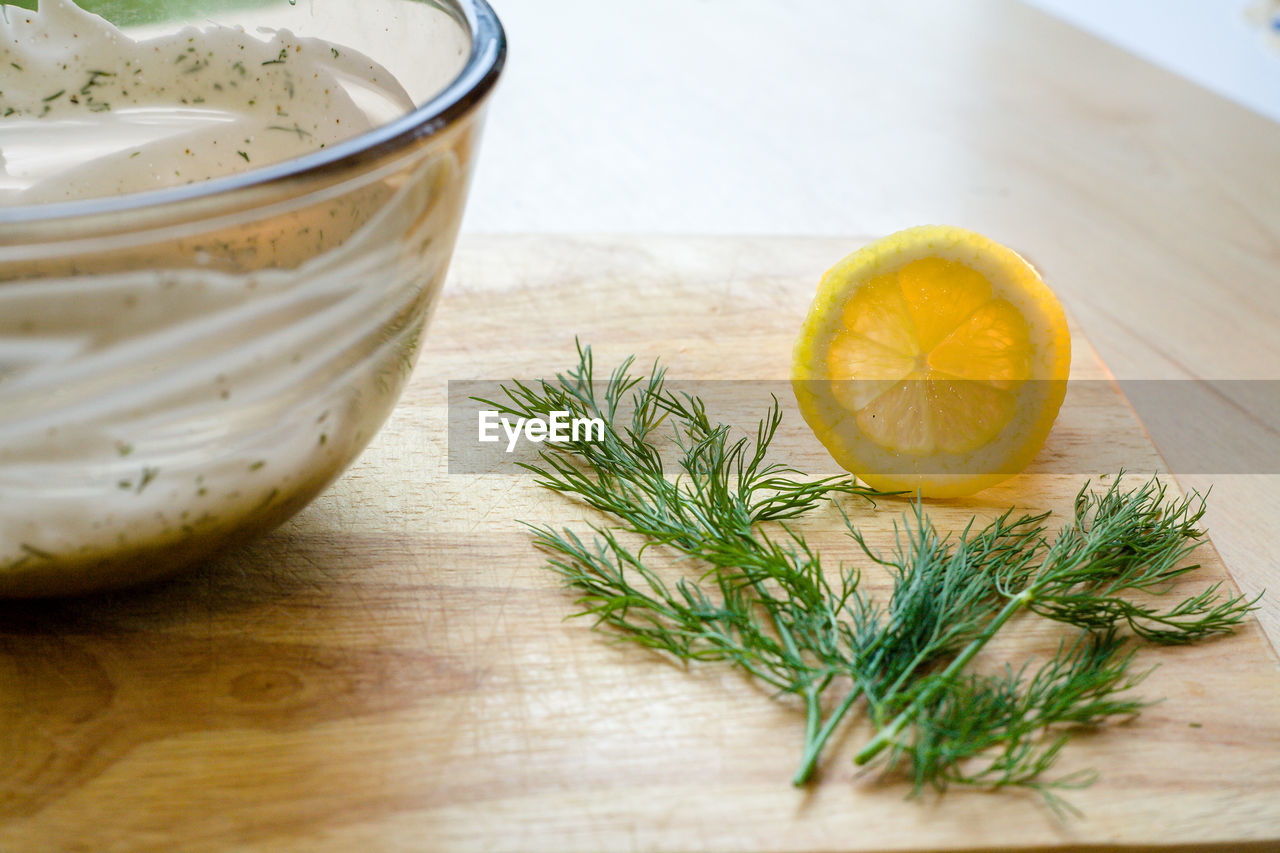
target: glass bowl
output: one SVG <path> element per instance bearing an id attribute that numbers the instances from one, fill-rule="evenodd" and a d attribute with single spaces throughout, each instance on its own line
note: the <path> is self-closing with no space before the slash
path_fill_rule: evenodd
<path id="1" fill-rule="evenodd" d="M 357 49 L 388 68 L 415 100 L 416 110 L 342 143 L 264 168 L 178 187 L 89 200 L 0 208 L 0 598 L 85 593 L 159 577 L 281 523 L 308 503 L 353 461 L 386 419 L 415 363 L 425 324 L 438 296 L 456 239 L 486 101 L 503 65 L 506 40 L 485 0 L 270 0 L 86 2 L 124 30 L 153 34 L 200 22 L 283 28 Z"/>

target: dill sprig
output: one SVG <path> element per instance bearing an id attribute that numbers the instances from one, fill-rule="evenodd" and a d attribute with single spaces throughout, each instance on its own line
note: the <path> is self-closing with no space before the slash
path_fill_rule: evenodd
<path id="1" fill-rule="evenodd" d="M 898 750 L 907 748 L 898 738 L 942 692 L 952 691 L 965 667 L 1011 618 L 1024 608 L 1053 620 L 1110 636 L 1125 626 L 1143 640 L 1161 644 L 1180 644 L 1232 631 L 1258 601 L 1223 594 L 1218 583 L 1167 608 L 1134 602 L 1120 595 L 1125 592 L 1143 592 L 1155 597 L 1172 591 L 1176 579 L 1199 566 L 1182 564 L 1182 560 L 1204 539 L 1196 525 L 1205 513 L 1204 499 L 1196 494 L 1170 502 L 1165 486 L 1154 478 L 1136 489 L 1125 492 L 1118 476 L 1104 493 L 1091 492 L 1087 482 L 1076 497 L 1074 518 L 1048 546 L 1043 537 L 1025 540 L 1025 558 L 992 568 L 992 576 L 1007 600 L 989 622 L 941 672 L 927 675 L 911 687 L 914 697 L 855 757 L 855 763 L 865 764 L 893 742 Z M 892 693 L 872 703 L 873 719 L 879 707 L 893 707 L 898 694 Z"/>
<path id="2" fill-rule="evenodd" d="M 1083 770 L 1045 782 L 1043 776 L 1071 737 L 1065 730 L 1046 736 L 1053 726 L 1097 726 L 1112 717 L 1134 717 L 1147 703 L 1139 699 L 1118 697 L 1141 681 L 1147 673 L 1130 672 L 1136 649 L 1127 646 L 1115 632 L 1100 634 L 1081 632 L 1072 643 L 1063 642 L 1053 657 L 1028 675 L 1030 664 L 995 675 L 966 674 L 950 683 L 947 690 L 932 693 L 918 712 L 911 742 L 894 745 L 889 764 L 908 759 L 915 793 L 930 785 L 941 792 L 953 783 L 994 788 L 1019 787 L 1039 792 L 1058 813 L 1071 808 L 1056 791 L 1087 786 L 1097 778 L 1093 771 Z"/>
<path id="3" fill-rule="evenodd" d="M 601 418 L 606 426 L 602 440 L 553 444 L 540 454 L 541 465 L 523 464 L 543 487 L 575 497 L 622 522 L 618 530 L 640 538 L 648 545 L 665 545 L 710 567 L 697 579 L 682 579 L 672 589 L 610 530 L 595 525 L 590 546 L 569 530 L 533 526 L 536 544 L 554 555 L 548 563 L 580 594 L 581 613 L 617 630 L 620 638 L 688 660 L 727 660 L 781 693 L 799 696 L 806 708 L 806 779 L 820 750 L 852 702 L 842 705 L 823 723 L 823 694 L 871 639 L 857 628 L 873 624 L 869 605 L 857 590 L 859 578 L 854 570 L 842 570 L 836 583 L 829 582 L 818 557 L 801 534 L 784 525 L 837 493 L 873 500 L 883 494 L 844 476 L 804 481 L 802 472 L 765 458 L 783 416 L 776 398 L 752 437 L 734 437 L 728 425 L 712 423 L 700 398 L 667 390 L 664 369 L 655 364 L 646 378 L 631 373 L 635 358 L 626 359 L 599 389 L 590 348 L 579 346 L 577 368 L 532 386 L 518 381 L 503 387 L 506 401 L 477 400 L 500 413 L 529 418 L 566 410 L 572 417 Z M 679 458 L 671 477 L 654 434 L 667 420 Z M 762 523 L 777 522 L 782 536 L 772 537 L 758 529 Z"/>
<path id="4" fill-rule="evenodd" d="M 1158 603 L 1193 566 L 1184 561 L 1203 538 L 1204 499 L 1197 495 L 1174 500 L 1157 479 L 1127 491 L 1118 478 L 1102 493 L 1085 484 L 1075 501 L 1073 518 L 1052 538 L 1047 531 L 1048 514 L 1015 516 L 1012 509 L 979 528 L 975 519 L 955 537 L 938 532 L 917 500 L 902 519 L 891 555 L 875 552 L 842 509 L 845 527 L 870 561 L 888 571 L 894 586 L 885 604 L 862 593 L 858 568 L 826 568 L 803 534 L 786 523 L 838 495 L 872 500 L 884 495 L 845 476 L 808 481 L 800 471 L 766 458 L 783 416 L 776 397 L 751 436 L 712 421 L 701 399 L 666 388 L 665 370 L 655 363 L 647 375 L 634 374 L 630 357 L 597 384 L 590 347 L 578 346 L 579 365 L 551 380 L 503 385 L 504 401 L 477 400 L 503 414 L 528 418 L 566 411 L 572 418 L 600 418 L 604 437 L 545 445 L 536 464 L 522 463 L 543 487 L 578 499 L 613 519 L 614 525 L 591 524 L 587 540 L 571 530 L 529 524 L 549 564 L 577 594 L 580 611 L 616 637 L 685 661 L 726 661 L 780 694 L 797 697 L 805 710 L 805 737 L 795 784 L 811 779 L 827 741 L 856 706 L 861 706 L 879 730 L 854 758 L 860 765 L 879 759 L 889 767 L 908 766 L 914 792 L 956 784 L 1033 789 L 1059 810 L 1067 806 L 1055 791 L 1089 784 L 1089 772 L 1045 780 L 1071 730 L 1138 713 L 1145 702 L 1125 695 L 1145 674 L 1132 672 L 1136 640 L 1165 644 L 1190 642 L 1233 630 L 1256 604 L 1214 586 L 1166 607 Z M 1030 613 L 1073 627 L 1078 636 L 1038 666 L 1028 662 L 994 675 L 971 670 L 973 660 L 1011 619 Z M 666 564 L 696 568 L 670 582 L 651 561 L 665 549 L 679 558 Z M 662 441 L 675 448 L 675 465 L 664 463 Z"/>
<path id="5" fill-rule="evenodd" d="M 752 526 L 766 521 L 781 521 L 801 516 L 835 493 L 872 499 L 885 494 L 857 483 L 852 477 L 831 477 L 811 482 L 797 469 L 765 459 L 783 416 L 776 397 L 753 437 L 733 438 L 729 425 L 712 423 L 700 398 L 667 390 L 665 369 L 655 364 L 647 377 L 631 374 L 635 357 L 624 359 L 600 389 L 594 378 L 594 360 L 589 347 L 578 345 L 579 364 L 568 372 L 532 385 L 517 381 L 502 387 L 506 401 L 476 400 L 500 413 L 529 418 L 564 410 L 576 418 L 601 418 L 606 426 L 602 441 L 584 439 L 551 445 L 541 456 L 542 465 L 521 465 L 537 475 L 540 486 L 579 497 L 593 507 L 626 521 L 635 532 L 697 547 L 706 540 L 702 534 L 731 530 L 750 538 Z M 681 453 L 677 466 L 685 481 L 671 482 L 654 435 L 668 418 L 675 423 L 670 435 Z"/>

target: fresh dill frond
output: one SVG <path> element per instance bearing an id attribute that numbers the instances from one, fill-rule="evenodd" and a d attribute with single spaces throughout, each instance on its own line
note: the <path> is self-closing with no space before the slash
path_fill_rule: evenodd
<path id="1" fill-rule="evenodd" d="M 1174 501 L 1157 479 L 1127 491 L 1118 478 L 1103 492 L 1080 489 L 1069 524 L 1050 538 L 1047 514 L 1017 516 L 1011 509 L 980 528 L 973 522 L 955 536 L 938 532 L 917 500 L 903 517 L 890 555 L 877 553 L 845 514 L 845 526 L 868 560 L 890 573 L 894 589 L 883 605 L 862 593 L 857 567 L 826 567 L 802 534 L 787 523 L 840 494 L 873 501 L 884 495 L 845 476 L 808 481 L 802 472 L 766 458 L 783 418 L 776 397 L 750 436 L 712 420 L 700 398 L 667 389 L 665 370 L 656 363 L 647 374 L 633 373 L 635 358 L 625 359 L 602 384 L 596 381 L 591 349 L 578 344 L 578 366 L 550 380 L 503 385 L 504 400 L 476 400 L 504 415 L 545 418 L 556 412 L 603 421 L 604 435 L 545 445 L 536 463 L 524 464 L 541 486 L 577 499 L 613 519 L 613 527 L 593 523 L 586 539 L 571 530 L 530 524 L 536 545 L 549 554 L 548 564 L 578 596 L 579 612 L 616 637 L 686 662 L 728 662 L 781 695 L 797 696 L 805 710 L 805 736 L 795 785 L 809 781 L 831 736 L 855 707 L 862 707 L 879 731 L 854 759 L 906 768 L 915 792 L 957 784 L 1034 790 L 1059 812 L 1070 808 L 1057 792 L 1091 782 L 1088 772 L 1044 779 L 1074 728 L 1137 714 L 1145 702 L 1125 695 L 1143 676 L 1132 672 L 1136 640 L 1167 644 L 1190 642 L 1234 630 L 1256 603 L 1213 586 L 1166 607 L 1154 602 L 1195 566 L 1184 561 L 1202 540 L 1203 499 L 1196 495 Z M 1012 618 L 1031 614 L 1072 626 L 1079 635 L 1044 663 L 1006 666 L 1000 675 L 971 671 L 972 660 Z M 698 567 L 672 583 L 657 570 L 674 564 Z M 674 466 L 663 461 L 662 438 L 677 449 Z"/>
<path id="2" fill-rule="evenodd" d="M 783 416 L 776 398 L 752 436 L 734 437 L 729 426 L 712 422 L 701 399 L 666 389 L 665 370 L 655 364 L 646 377 L 631 373 L 635 358 L 625 359 L 601 386 L 595 381 L 591 350 L 579 345 L 579 365 L 552 380 L 504 385 L 505 400 L 476 400 L 502 414 L 531 418 L 562 410 L 574 418 L 601 418 L 605 425 L 603 438 L 548 445 L 537 464 L 524 464 L 541 486 L 574 497 L 620 521 L 619 530 L 706 564 L 702 577 L 683 580 L 671 589 L 609 529 L 594 526 L 591 545 L 570 531 L 535 526 L 535 543 L 553 555 L 549 563 L 580 595 L 581 613 L 616 630 L 621 639 L 671 654 L 681 660 L 727 660 L 781 693 L 797 694 L 806 707 L 807 737 L 797 785 L 809 779 L 823 746 L 859 694 L 856 689 L 824 720 L 823 693 L 840 677 L 848 675 L 873 641 L 874 613 L 859 592 L 857 571 L 841 568 L 837 582 L 830 583 L 818 557 L 800 533 L 784 525 L 837 493 L 869 500 L 885 495 L 844 476 L 807 481 L 799 470 L 765 459 Z M 680 455 L 672 472 L 667 468 L 653 434 L 665 425 Z M 775 523 L 780 534 L 772 537 L 759 529 L 763 523 Z"/>
<path id="3" fill-rule="evenodd" d="M 1044 776 L 1070 737 L 1064 730 L 1045 737 L 1052 726 L 1096 726 L 1113 717 L 1133 717 L 1147 704 L 1143 700 L 1118 697 L 1141 681 L 1147 673 L 1132 674 L 1131 665 L 1136 651 L 1114 632 L 1098 635 L 1082 631 L 1073 643 L 1062 643 L 1053 657 L 1028 675 L 1029 664 L 1016 671 L 1010 667 L 998 675 L 971 674 L 961 677 L 931 699 L 917 716 L 910 744 L 895 745 L 889 764 L 907 758 L 915 793 L 929 785 L 942 792 L 952 783 L 992 788 L 1019 787 L 1039 792 L 1058 811 L 1071 808 L 1056 791 L 1089 785 L 1097 775 L 1088 770 L 1046 781 Z"/>
<path id="4" fill-rule="evenodd" d="M 533 385 L 517 382 L 502 387 L 507 400 L 476 399 L 499 413 L 527 418 L 548 416 L 555 411 L 569 412 L 571 418 L 601 418 L 606 428 L 600 441 L 587 438 L 551 445 L 542 453 L 540 465 L 522 465 L 538 476 L 539 486 L 578 497 L 594 508 L 624 520 L 634 532 L 699 549 L 705 534 L 732 532 L 750 538 L 752 527 L 760 522 L 789 520 L 812 510 L 832 495 L 844 494 L 871 499 L 885 495 L 846 476 L 809 481 L 796 468 L 766 461 L 766 455 L 783 417 L 776 398 L 757 428 L 754 440 L 746 436 L 733 439 L 729 425 L 712 423 L 700 398 L 667 390 L 665 369 L 655 365 L 647 376 L 633 375 L 634 356 L 623 360 L 600 389 L 594 378 L 594 361 L 589 348 L 578 344 L 579 364 L 571 371 Z M 671 480 L 653 436 L 665 422 L 671 424 L 670 435 L 680 452 L 676 473 L 684 480 Z M 621 422 L 629 402 L 631 415 Z"/>
<path id="5" fill-rule="evenodd" d="M 1180 644 L 1231 631 L 1257 602 L 1240 596 L 1222 596 L 1219 583 L 1168 608 L 1138 603 L 1121 594 L 1138 592 L 1157 597 L 1170 591 L 1178 578 L 1199 567 L 1184 560 L 1203 541 L 1204 533 L 1197 527 L 1205 512 L 1204 498 L 1195 493 L 1171 503 L 1165 485 L 1153 479 L 1131 492 L 1122 491 L 1118 477 L 1104 493 L 1093 493 L 1084 488 L 1075 499 L 1075 521 L 1063 531 L 1031 585 L 1027 606 L 1044 617 L 1092 630 L 1109 630 L 1122 624 L 1146 641 L 1162 644 Z"/>
<path id="6" fill-rule="evenodd" d="M 893 708 L 906 693 L 897 690 L 872 702 L 873 717 L 882 727 L 876 736 L 856 754 L 855 763 L 866 764 L 889 745 L 897 752 L 910 749 L 910 727 L 920 727 L 928 708 L 946 693 L 954 692 L 971 660 L 1011 618 L 1025 610 L 1110 638 L 1126 626 L 1137 638 L 1161 644 L 1186 643 L 1234 630 L 1254 607 L 1258 600 L 1223 594 L 1220 583 L 1166 607 L 1138 603 L 1121 596 L 1123 592 L 1139 592 L 1155 597 L 1172 592 L 1174 580 L 1197 567 L 1182 562 L 1204 537 L 1196 525 L 1204 514 L 1204 499 L 1197 494 L 1171 501 L 1165 486 L 1155 479 L 1126 492 L 1118 476 L 1104 493 L 1091 492 L 1087 482 L 1075 499 L 1074 519 L 1047 545 L 1043 537 L 1028 543 L 1025 558 L 992 568 L 1006 602 L 942 671 L 928 674 L 909 688 L 911 698 L 891 720 L 875 713 L 877 707 Z"/>

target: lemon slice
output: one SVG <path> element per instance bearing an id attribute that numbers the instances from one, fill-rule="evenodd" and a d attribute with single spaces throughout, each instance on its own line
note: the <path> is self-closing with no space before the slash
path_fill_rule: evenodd
<path id="1" fill-rule="evenodd" d="M 1064 399 L 1070 359 L 1070 339 L 1063 307 L 1032 266 L 1012 250 L 974 232 L 947 226 L 924 226 L 892 234 L 853 253 L 825 274 L 795 345 L 792 382 L 803 417 L 838 463 L 874 487 L 938 497 L 965 496 L 1022 471 L 1042 448 Z"/>

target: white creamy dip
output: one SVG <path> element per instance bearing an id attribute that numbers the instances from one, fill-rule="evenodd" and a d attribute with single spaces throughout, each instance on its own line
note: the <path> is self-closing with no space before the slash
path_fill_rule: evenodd
<path id="1" fill-rule="evenodd" d="M 242 171 L 308 153 L 363 132 L 415 107 L 412 100 L 390 73 L 368 57 L 349 48 L 279 30 L 250 33 L 241 28 L 210 25 L 143 40 L 131 39 L 104 19 L 81 9 L 68 0 L 41 0 L 37 13 L 10 5 L 0 10 L 0 204 L 33 204 L 118 194 L 183 184 Z"/>
<path id="2" fill-rule="evenodd" d="M 473 130 L 466 122 L 364 166 L 235 198 L 234 212 L 153 224 L 100 239 L 57 230 L 28 245 L 0 231 L 0 597 L 83 591 L 156 576 L 290 516 L 344 469 L 379 427 L 395 400 L 417 354 L 419 334 L 443 279 L 461 214 Z M 214 25 L 137 41 L 65 0 L 42 0 L 38 14 L 8 5 L 0 24 L 0 205 L 27 205 L 124 193 L 204 180 L 307 154 L 412 110 L 414 102 L 380 65 L 341 44 L 294 36 L 284 28 L 254 32 Z M 437 16 L 438 37 L 410 43 L 424 70 L 408 78 L 416 86 L 443 85 L 464 61 L 465 34 L 447 14 L 426 3 L 411 3 L 413 14 Z M 385 36 L 393 46 L 433 29 L 430 21 L 410 18 Z M 327 22 L 359 12 L 334 6 Z"/>

